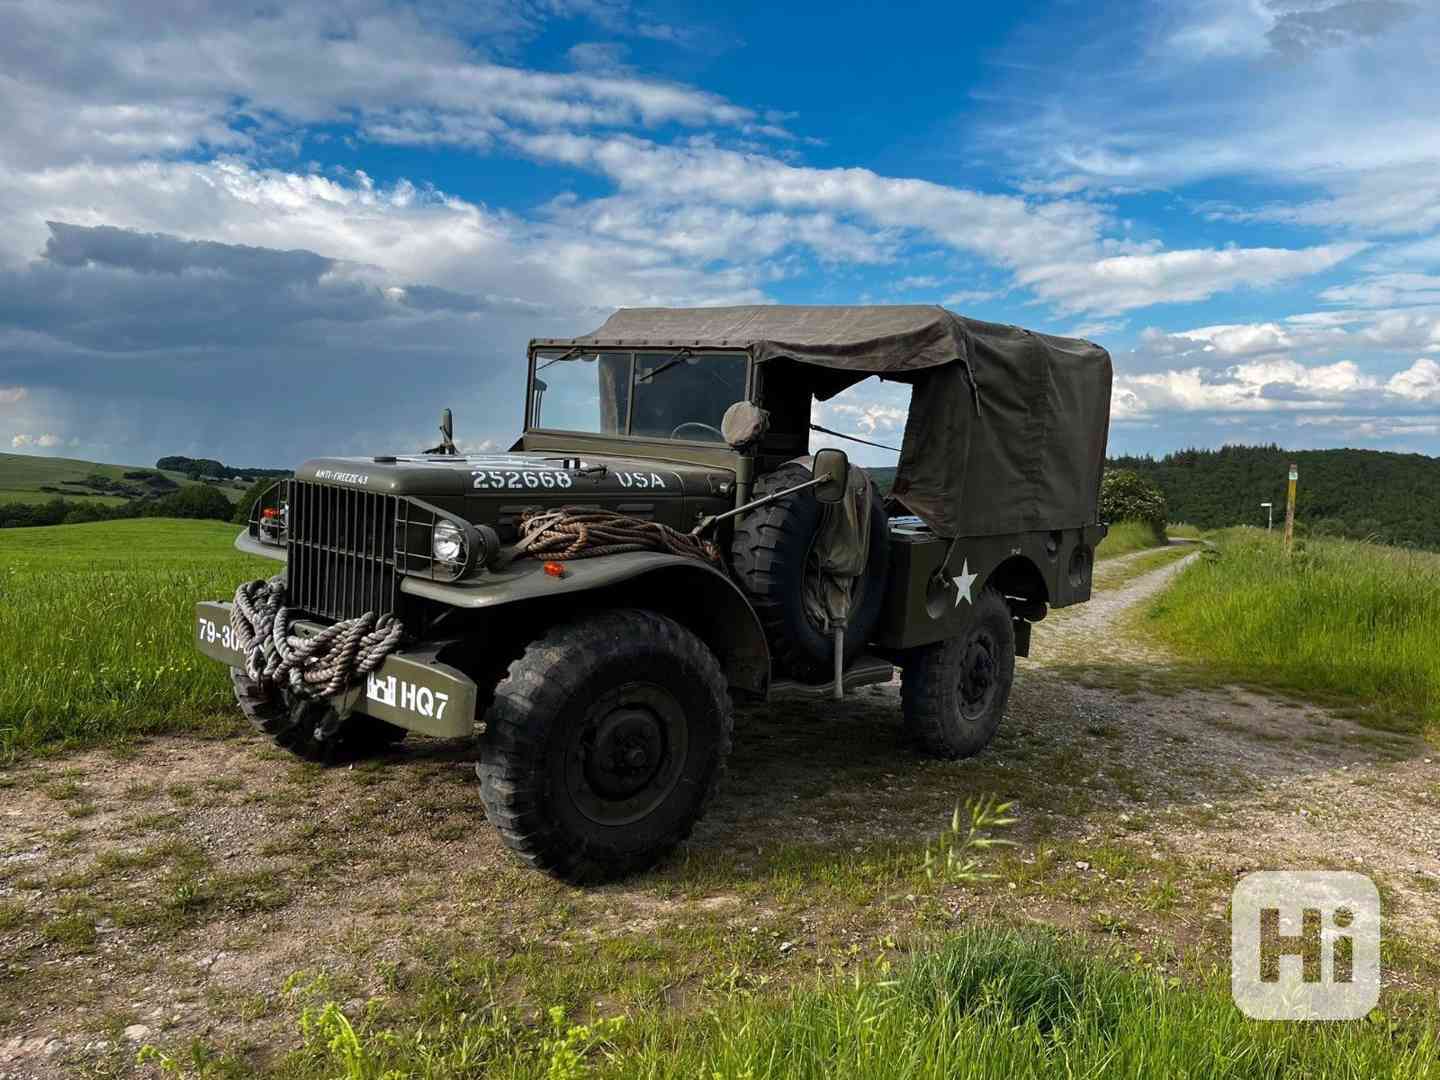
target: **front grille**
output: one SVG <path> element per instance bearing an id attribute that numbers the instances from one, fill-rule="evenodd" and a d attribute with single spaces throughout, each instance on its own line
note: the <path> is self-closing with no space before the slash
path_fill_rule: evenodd
<path id="1" fill-rule="evenodd" d="M 395 554 L 397 497 L 292 479 L 289 486 L 288 513 L 288 596 L 291 607 L 308 614 L 340 621 L 372 611 L 378 616 L 395 612 L 399 583 Z"/>

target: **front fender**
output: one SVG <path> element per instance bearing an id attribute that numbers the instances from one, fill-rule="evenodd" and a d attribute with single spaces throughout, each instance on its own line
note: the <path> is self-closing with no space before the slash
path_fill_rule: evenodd
<path id="1" fill-rule="evenodd" d="M 763 697 L 769 691 L 770 659 L 762 625 L 741 590 L 719 570 L 697 559 L 660 552 L 631 552 L 563 562 L 564 575 L 557 578 L 544 573 L 542 560 L 520 559 L 503 570 L 488 572 L 462 582 L 444 583 L 406 576 L 400 585 L 404 593 L 460 609 L 473 611 L 494 610 L 521 603 L 554 603 L 572 598 L 588 606 L 641 607 L 667 614 L 697 634 L 716 654 L 732 688 Z"/>

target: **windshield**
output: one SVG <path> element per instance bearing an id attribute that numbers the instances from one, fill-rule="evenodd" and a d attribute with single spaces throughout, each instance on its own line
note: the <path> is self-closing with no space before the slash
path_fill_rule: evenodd
<path id="1" fill-rule="evenodd" d="M 536 353 L 532 383 L 531 428 L 723 443 L 721 419 L 728 406 L 746 398 L 747 359 L 743 353 L 710 353 L 553 350 Z"/>

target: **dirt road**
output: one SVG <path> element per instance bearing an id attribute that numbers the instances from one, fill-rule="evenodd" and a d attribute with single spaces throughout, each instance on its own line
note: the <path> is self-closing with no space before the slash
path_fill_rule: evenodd
<path id="1" fill-rule="evenodd" d="M 600 1013 L 663 1003 L 686 1008 L 714 991 L 761 986 L 839 967 L 973 919 L 1059 924 L 1126 945 L 1162 968 L 1215 957 L 1228 934 L 1224 907 L 1236 875 L 1255 868 L 1356 868 L 1376 876 L 1384 891 L 1393 980 L 1437 983 L 1440 772 L 1426 743 L 1367 730 L 1322 710 L 1244 689 L 1201 686 L 1126 626 L 1180 564 L 1151 553 L 1102 563 L 1100 595 L 1090 604 L 1039 623 L 1000 737 L 981 757 L 957 764 L 926 761 L 908 749 L 899 727 L 898 684 L 864 689 L 838 708 L 827 702 L 741 712 L 727 789 L 685 850 L 654 874 L 604 889 L 573 890 L 518 868 L 483 822 L 468 744 L 418 740 L 380 761 L 328 772 L 294 762 L 257 739 L 155 739 L 125 754 L 96 751 L 18 765 L 0 777 L 0 1078 L 130 1072 L 141 1044 L 178 1049 L 192 1041 L 256 1064 L 297 1044 L 295 1016 L 306 1001 L 338 1000 L 357 1016 L 368 1004 L 414 1015 L 439 986 L 470 1000 L 537 1010 L 556 1003 Z M 987 793 L 1016 801 L 1018 846 L 990 861 L 997 878 L 977 885 L 931 886 L 919 858 L 960 800 Z"/>

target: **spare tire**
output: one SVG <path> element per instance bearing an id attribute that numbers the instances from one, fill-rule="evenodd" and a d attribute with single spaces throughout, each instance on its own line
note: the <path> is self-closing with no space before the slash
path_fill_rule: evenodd
<path id="1" fill-rule="evenodd" d="M 777 670 L 808 682 L 820 682 L 833 677 L 833 638 L 808 615 L 804 599 L 804 579 L 825 510 L 810 488 L 745 514 L 735 527 L 730 562 L 737 582 L 743 588 L 762 623 Z M 873 634 L 881 612 L 889 566 L 889 529 L 881 498 L 872 486 L 868 561 L 854 588 L 845 638 L 845 659 L 847 664 L 860 653 Z M 810 470 L 804 463 L 790 462 L 759 480 L 752 496 L 758 498 L 812 479 Z"/>

